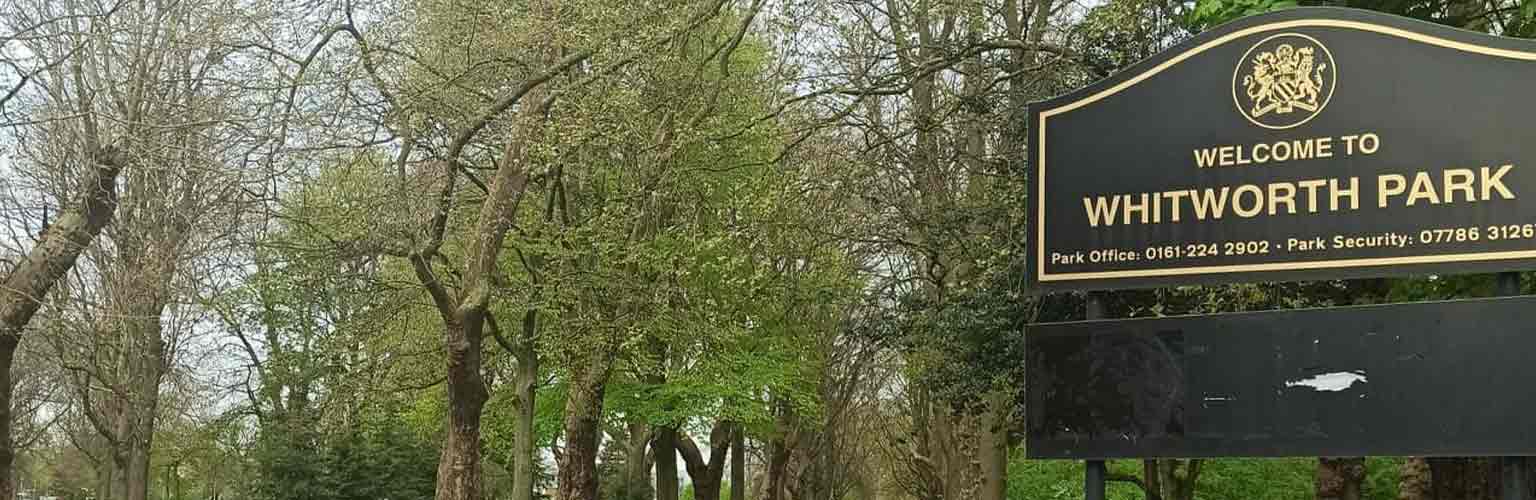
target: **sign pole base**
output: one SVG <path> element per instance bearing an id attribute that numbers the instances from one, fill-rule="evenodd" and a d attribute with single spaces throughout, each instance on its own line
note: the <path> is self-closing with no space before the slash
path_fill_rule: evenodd
<path id="1" fill-rule="evenodd" d="M 1087 460 L 1085 464 L 1085 500 L 1105 500 L 1106 466 L 1103 460 Z M 1085 311 L 1085 319 L 1091 320 L 1105 318 L 1105 310 L 1103 296 L 1098 292 L 1091 292 L 1086 296 Z"/>
<path id="2" fill-rule="evenodd" d="M 1105 500 L 1106 479 L 1106 465 L 1104 461 L 1098 460 L 1090 460 L 1085 462 L 1085 500 Z"/>

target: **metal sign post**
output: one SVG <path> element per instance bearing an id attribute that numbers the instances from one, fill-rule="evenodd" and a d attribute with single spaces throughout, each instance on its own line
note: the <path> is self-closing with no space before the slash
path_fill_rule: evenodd
<path id="1" fill-rule="evenodd" d="M 1090 460 L 1085 462 L 1085 500 L 1106 500 L 1106 465 L 1104 461 L 1100 460 Z"/>
<path id="2" fill-rule="evenodd" d="M 1106 463 L 1101 460 L 1086 460 L 1085 465 L 1085 500 L 1106 500 Z M 1085 307 L 1085 320 L 1095 320 L 1104 318 L 1104 307 L 1102 294 L 1096 292 L 1090 292 L 1087 296 Z"/>

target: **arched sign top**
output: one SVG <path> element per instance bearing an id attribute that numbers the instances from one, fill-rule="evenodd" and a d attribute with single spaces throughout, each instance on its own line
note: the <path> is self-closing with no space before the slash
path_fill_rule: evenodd
<path id="1" fill-rule="evenodd" d="M 1471 53 L 1527 61 L 1536 61 L 1536 41 L 1489 35 L 1408 18 L 1359 9 L 1331 7 L 1298 7 L 1240 19 L 1217 26 L 1089 86 L 1037 104 L 1050 108 L 1059 113 L 1089 104 L 1164 71 L 1177 64 L 1217 46 L 1248 37 L 1299 28 L 1328 28 L 1369 32 Z"/>
<path id="2" fill-rule="evenodd" d="M 1470 32 L 1374 12 L 1337 8 L 1296 8 L 1227 23 L 1076 92 L 1035 104 L 1031 109 L 1031 279 L 1040 289 L 1093 289 L 1224 282 L 1346 278 L 1429 272 L 1483 272 L 1536 266 L 1536 233 L 1536 185 L 1536 136 L 1524 122 L 1536 113 L 1536 102 L 1525 95 L 1536 81 L 1536 43 Z"/>

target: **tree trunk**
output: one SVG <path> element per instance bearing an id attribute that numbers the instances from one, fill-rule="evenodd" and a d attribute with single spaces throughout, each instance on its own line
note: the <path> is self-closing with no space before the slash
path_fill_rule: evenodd
<path id="1" fill-rule="evenodd" d="M 651 485 L 651 478 L 650 469 L 653 461 L 648 457 L 648 451 L 651 439 L 651 432 L 648 425 L 643 422 L 631 422 L 627 424 L 628 440 L 626 444 L 625 495 L 621 500 L 652 500 L 654 496 L 654 491 Z"/>
<path id="2" fill-rule="evenodd" d="M 1184 476 L 1176 483 L 1178 486 L 1175 497 L 1176 500 L 1195 500 L 1195 492 L 1200 471 L 1204 461 L 1200 459 L 1190 459 L 1192 460 L 1183 461 L 1185 470 Z"/>
<path id="3" fill-rule="evenodd" d="M 117 468 L 107 464 L 98 463 L 96 474 L 96 498 L 103 499 L 110 499 L 112 490 L 116 480 L 113 475 Z M 102 461 L 108 461 L 112 458 L 108 457 Z"/>
<path id="4" fill-rule="evenodd" d="M 142 443 L 135 443 L 130 455 L 128 475 L 128 487 L 127 496 L 128 500 L 147 500 L 148 496 L 150 479 L 150 459 L 149 452 L 151 441 L 149 437 L 145 436 Z"/>
<path id="5" fill-rule="evenodd" d="M 745 500 L 746 483 L 745 456 L 745 427 L 737 423 L 734 427 L 732 435 L 733 439 L 731 450 L 731 500 Z"/>
<path id="6" fill-rule="evenodd" d="M 958 500 L 966 498 L 965 490 L 971 484 L 966 475 L 966 467 L 970 463 L 962 448 L 962 438 L 957 432 L 961 427 L 960 417 L 952 413 L 945 404 L 929 402 L 932 406 L 929 415 L 929 429 L 933 434 L 929 455 L 935 463 L 935 467 L 939 472 L 940 489 L 943 500 Z"/>
<path id="7" fill-rule="evenodd" d="M 1163 496 L 1160 467 L 1157 460 L 1143 460 L 1143 476 L 1145 484 L 1144 488 L 1147 500 L 1162 500 Z"/>
<path id="8" fill-rule="evenodd" d="M 480 437 L 481 414 L 488 396 L 481 373 L 481 340 L 478 335 L 470 336 L 461 323 L 455 321 L 447 325 L 445 335 L 448 358 L 447 362 L 448 422 L 446 441 L 443 446 L 437 473 L 435 500 L 480 500 L 482 492 Z"/>
<path id="9" fill-rule="evenodd" d="M 652 443 L 655 458 L 656 480 L 656 500 L 678 500 L 679 496 L 677 467 L 676 436 L 678 431 L 665 427 L 658 427 L 655 432 L 655 437 Z"/>
<path id="10" fill-rule="evenodd" d="M 166 302 L 162 293 L 154 293 L 130 323 L 130 328 L 136 331 L 143 342 L 143 352 L 130 352 L 132 368 L 129 375 L 133 389 L 129 397 L 130 404 L 124 410 L 132 427 L 126 437 L 119 436 L 127 447 L 128 462 L 126 500 L 147 500 L 150 486 L 150 458 L 158 415 L 159 391 L 167 366 L 164 337 L 160 321 Z M 166 271 L 165 277 L 173 271 Z"/>
<path id="11" fill-rule="evenodd" d="M 770 443 L 768 467 L 767 471 L 766 492 L 764 500 L 785 500 L 782 495 L 787 481 L 787 468 L 790 451 L 782 438 L 774 438 Z"/>
<path id="12" fill-rule="evenodd" d="M 518 403 L 517 426 L 514 441 L 513 500 L 534 500 L 534 493 L 536 468 L 534 464 L 537 459 L 537 443 L 534 429 L 536 409 L 536 386 L 539 374 L 539 365 L 538 354 L 533 343 L 534 330 L 536 326 L 536 312 L 530 311 L 524 316 L 522 336 L 518 343 L 515 355 L 517 364 L 513 382 L 517 395 Z"/>
<path id="13" fill-rule="evenodd" d="M 596 463 L 599 445 L 603 407 L 603 397 L 609 372 L 607 362 L 600 360 L 587 360 L 589 366 L 578 367 L 573 375 L 565 410 L 564 427 L 565 447 L 559 458 L 557 500 L 598 500 L 598 473 Z"/>
<path id="14" fill-rule="evenodd" d="M 1193 500 L 1195 496 L 1195 488 L 1203 463 L 1201 459 L 1184 460 L 1170 459 L 1144 460 L 1144 477 L 1148 500 Z"/>
<path id="15" fill-rule="evenodd" d="M 128 476 L 128 470 L 131 466 L 131 460 L 126 451 L 114 449 L 109 477 L 111 478 L 110 487 L 108 491 L 98 496 L 103 500 L 123 500 L 127 498 L 130 488 Z"/>
<path id="16" fill-rule="evenodd" d="M 1400 474 L 1398 500 L 1433 500 L 1432 478 L 1430 466 L 1424 458 L 1418 457 L 1409 457 L 1401 467 Z"/>
<path id="17" fill-rule="evenodd" d="M 1430 458 L 1428 462 L 1431 472 L 1432 499 L 1441 500 L 1495 500 L 1498 495 L 1497 486 L 1500 480 L 1499 468 L 1492 458 Z"/>
<path id="18" fill-rule="evenodd" d="M 0 426 L 0 475 L 0 494 L 8 495 L 4 498 L 14 498 L 16 487 L 13 466 L 15 455 L 15 448 L 11 434 L 12 404 L 12 378 L 10 370 L 20 338 L 16 335 L 2 335 L 0 339 L 0 373 L 0 386 L 5 389 L 0 391 L 0 417 L 6 424 Z"/>
<path id="19" fill-rule="evenodd" d="M 711 432 L 710 441 L 710 456 L 706 459 L 691 438 L 684 434 L 677 434 L 677 447 L 686 464 L 688 473 L 694 487 L 694 500 L 719 500 L 725 471 L 726 459 L 730 452 L 734 425 L 730 421 L 716 421 Z"/>
<path id="20" fill-rule="evenodd" d="M 83 410 L 107 445 L 109 458 L 102 466 L 110 469 L 105 490 L 98 493 L 100 498 L 108 500 L 147 500 L 151 481 L 150 458 L 158 412 L 159 390 L 169 363 L 161 317 L 169 298 L 169 285 L 176 268 L 175 251 L 163 251 L 168 246 L 174 247 L 175 242 L 156 239 L 135 240 L 130 236 L 122 238 L 139 244 L 118 243 L 116 259 L 105 276 L 107 283 L 106 304 L 111 320 L 93 335 L 91 350 L 111 362 L 92 365 L 89 376 L 76 380 Z M 130 220 L 122 231 L 131 235 L 143 234 Z M 104 398 L 91 397 L 95 386 L 109 388 Z"/>
<path id="21" fill-rule="evenodd" d="M 1006 500 L 1006 480 L 1009 449 L 1008 433 L 1009 423 L 1007 394 L 1002 391 L 996 391 L 989 398 L 989 403 L 983 423 L 985 427 L 982 433 L 979 454 L 982 468 L 983 484 L 978 496 L 979 500 Z"/>
<path id="22" fill-rule="evenodd" d="M 1319 458 L 1316 473 L 1316 499 L 1321 500 L 1360 500 L 1362 495 L 1362 486 L 1365 476 L 1365 463 L 1364 458 Z"/>

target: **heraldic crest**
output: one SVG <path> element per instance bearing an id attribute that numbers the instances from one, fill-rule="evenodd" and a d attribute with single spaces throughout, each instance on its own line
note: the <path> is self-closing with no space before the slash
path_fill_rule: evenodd
<path id="1" fill-rule="evenodd" d="M 1269 38 L 1250 49 L 1239 66 L 1240 83 L 1235 90 L 1247 99 L 1238 99 L 1238 105 L 1245 116 L 1259 125 L 1271 128 L 1287 128 L 1308 120 L 1325 106 L 1333 87 L 1332 57 L 1322 45 L 1310 37 L 1296 34 L 1285 34 Z"/>

